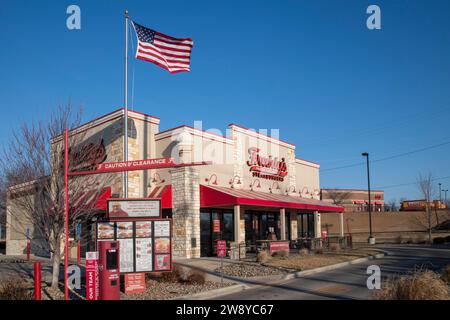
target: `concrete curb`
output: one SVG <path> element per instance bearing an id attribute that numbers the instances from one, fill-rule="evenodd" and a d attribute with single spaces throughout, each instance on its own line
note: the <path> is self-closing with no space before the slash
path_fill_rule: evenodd
<path id="1" fill-rule="evenodd" d="M 235 284 L 237 285 L 233 285 L 223 288 L 216 289 L 191 295 L 187 295 L 170 299 L 171 300 L 203 300 L 210 299 L 226 295 L 235 293 L 240 292 L 248 288 L 248 286 L 241 284 Z"/>

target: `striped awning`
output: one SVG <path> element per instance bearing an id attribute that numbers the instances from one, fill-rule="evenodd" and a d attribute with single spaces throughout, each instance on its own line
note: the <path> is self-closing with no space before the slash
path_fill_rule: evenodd
<path id="1" fill-rule="evenodd" d="M 172 186 L 170 185 L 165 185 L 161 186 L 157 186 L 153 188 L 148 196 L 148 198 L 155 199 L 160 199 L 161 201 L 161 205 L 162 209 L 168 209 L 172 208 Z"/>
<path id="2" fill-rule="evenodd" d="M 306 199 L 299 196 L 293 196 L 259 192 L 248 190 L 241 190 L 230 188 L 215 186 L 210 186 L 200 185 L 200 207 L 213 207 L 239 205 L 286 208 L 302 209 L 323 212 L 344 212 L 344 207 L 331 204 L 323 201 L 312 199 Z"/>

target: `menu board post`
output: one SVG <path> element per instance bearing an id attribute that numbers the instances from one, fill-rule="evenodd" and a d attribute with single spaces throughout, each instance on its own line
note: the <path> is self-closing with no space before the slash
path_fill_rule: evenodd
<path id="1" fill-rule="evenodd" d="M 221 240 L 217 242 L 217 256 L 220 257 L 220 261 L 221 279 L 221 284 L 223 287 L 223 257 L 227 256 L 226 255 L 226 241 L 222 240 Z"/>

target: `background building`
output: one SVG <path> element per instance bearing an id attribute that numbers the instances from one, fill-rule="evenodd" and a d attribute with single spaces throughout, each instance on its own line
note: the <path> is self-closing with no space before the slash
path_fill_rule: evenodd
<path id="1" fill-rule="evenodd" d="M 368 211 L 369 205 L 368 190 L 360 189 L 336 189 L 321 189 L 321 199 L 322 201 L 330 203 L 344 207 L 346 212 L 364 212 Z M 384 191 L 380 190 L 371 190 L 371 203 L 373 212 L 381 212 L 385 211 L 384 195 Z"/>

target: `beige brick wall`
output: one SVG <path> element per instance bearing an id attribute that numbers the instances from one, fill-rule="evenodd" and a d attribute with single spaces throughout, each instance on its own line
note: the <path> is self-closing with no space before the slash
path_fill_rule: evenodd
<path id="1" fill-rule="evenodd" d="M 196 257 L 200 257 L 200 202 L 199 179 L 199 175 L 195 168 L 191 167 L 184 167 L 171 170 L 172 191 L 173 235 L 173 255 L 176 257 L 184 257 L 189 258 Z M 192 239 L 195 239 L 196 247 L 191 247 Z"/>

